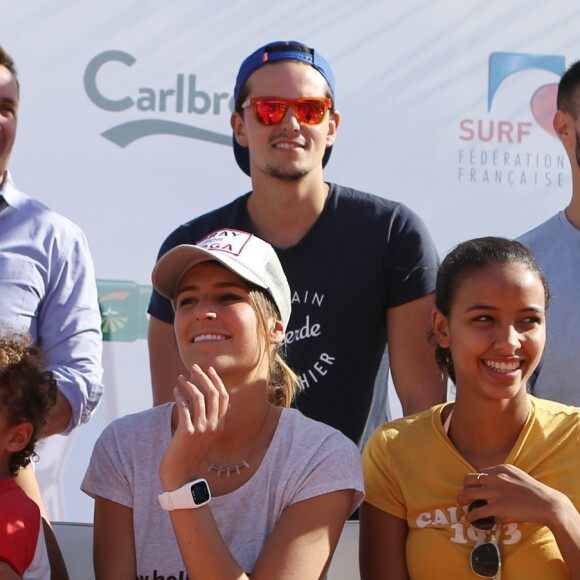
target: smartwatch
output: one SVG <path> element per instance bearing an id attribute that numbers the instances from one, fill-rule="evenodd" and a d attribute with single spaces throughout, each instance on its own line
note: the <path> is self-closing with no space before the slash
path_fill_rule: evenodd
<path id="1" fill-rule="evenodd" d="M 211 493 L 208 485 L 206 479 L 198 479 L 184 485 L 178 489 L 170 492 L 165 492 L 158 495 L 158 499 L 163 510 L 170 511 L 180 509 L 187 509 L 198 508 L 209 503 L 211 497 Z"/>

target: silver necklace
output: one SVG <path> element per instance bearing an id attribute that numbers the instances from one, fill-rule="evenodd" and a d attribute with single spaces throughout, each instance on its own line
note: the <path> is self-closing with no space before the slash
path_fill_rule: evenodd
<path id="1" fill-rule="evenodd" d="M 249 468 L 250 466 L 247 460 L 243 459 L 241 462 L 233 466 L 221 466 L 214 463 L 210 462 L 207 472 L 211 472 L 213 470 L 217 471 L 217 476 L 220 477 L 224 472 L 228 478 L 229 478 L 232 473 L 234 473 L 239 476 L 243 468 Z M 258 432 L 258 436 L 263 429 L 269 416 L 271 408 L 269 405 L 261 426 Z"/>
<path id="2" fill-rule="evenodd" d="M 217 472 L 217 476 L 221 477 L 222 473 L 226 473 L 226 476 L 229 478 L 231 474 L 235 472 L 237 476 L 241 474 L 241 469 L 250 467 L 249 463 L 245 460 L 242 460 L 241 462 L 233 466 L 220 466 L 210 462 L 207 472 L 214 470 Z"/>

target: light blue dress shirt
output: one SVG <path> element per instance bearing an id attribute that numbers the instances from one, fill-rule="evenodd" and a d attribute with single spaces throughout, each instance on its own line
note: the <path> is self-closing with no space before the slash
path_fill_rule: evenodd
<path id="1" fill-rule="evenodd" d="M 3 198 L 0 202 L 0 333 L 28 332 L 48 357 L 48 368 L 53 372 L 59 388 L 72 407 L 72 419 L 65 433 L 89 419 L 102 396 L 102 345 L 101 322 L 93 262 L 85 235 L 77 225 L 18 190 L 7 171 L 0 193 Z"/>

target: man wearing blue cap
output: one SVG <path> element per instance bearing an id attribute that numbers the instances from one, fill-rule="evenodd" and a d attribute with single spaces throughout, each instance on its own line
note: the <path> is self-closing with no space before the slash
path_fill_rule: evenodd
<path id="1" fill-rule="evenodd" d="M 360 445 L 378 424 L 386 419 L 386 384 L 375 381 L 387 343 L 392 377 L 405 414 L 420 411 L 445 399 L 446 380 L 436 368 L 433 350 L 426 337 L 431 326 L 432 297 L 438 260 L 432 240 L 420 219 L 404 205 L 324 181 L 323 168 L 329 159 L 340 122 L 340 114 L 335 108 L 335 80 L 329 65 L 318 52 L 296 41 L 273 42 L 255 51 L 241 65 L 234 90 L 235 110 L 231 120 L 235 158 L 240 168 L 252 178 L 252 191 L 223 207 L 195 219 L 177 228 L 162 245 L 159 256 L 178 244 L 192 244 L 213 231 L 227 227 L 254 233 L 274 245 L 292 288 L 292 314 L 286 334 L 287 359 L 300 378 L 303 388 L 295 405 L 308 416 L 334 426 Z M 179 374 L 185 372 L 177 354 L 172 330 L 173 312 L 170 302 L 153 292 L 150 305 L 149 347 L 155 405 L 172 400 L 172 389 Z"/>

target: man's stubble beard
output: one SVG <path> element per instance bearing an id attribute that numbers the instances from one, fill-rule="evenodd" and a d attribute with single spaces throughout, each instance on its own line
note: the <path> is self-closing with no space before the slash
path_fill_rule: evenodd
<path id="1" fill-rule="evenodd" d="M 296 171 L 292 173 L 284 172 L 273 166 L 266 167 L 265 173 L 269 176 L 284 182 L 294 182 L 298 181 L 307 175 L 309 171 L 303 170 Z"/>

